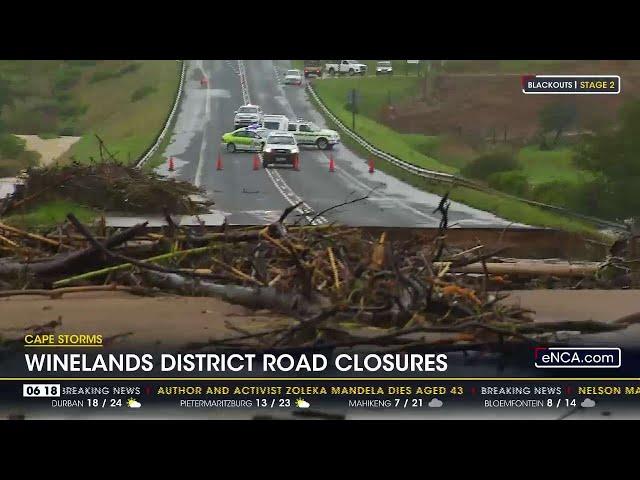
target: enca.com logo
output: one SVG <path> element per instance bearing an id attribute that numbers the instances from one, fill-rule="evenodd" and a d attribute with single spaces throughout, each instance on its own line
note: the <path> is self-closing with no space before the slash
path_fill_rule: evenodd
<path id="1" fill-rule="evenodd" d="M 620 368 L 622 363 L 620 348 L 590 347 L 536 347 L 534 350 L 534 363 L 536 368 Z"/>

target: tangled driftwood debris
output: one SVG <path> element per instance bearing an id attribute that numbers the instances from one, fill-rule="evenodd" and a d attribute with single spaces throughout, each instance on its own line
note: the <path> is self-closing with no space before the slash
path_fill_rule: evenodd
<path id="1" fill-rule="evenodd" d="M 368 344 L 395 349 L 423 348 L 441 351 L 503 348 L 507 345 L 534 344 L 538 335 L 567 330 L 593 332 L 627 328 L 625 323 L 615 325 L 590 322 L 533 323 L 533 313 L 504 302 L 506 295 L 495 292 L 521 277 L 528 278 L 540 274 L 566 276 L 570 281 L 592 277 L 600 271 L 598 265 L 534 267 L 499 257 L 503 248 L 478 245 L 465 251 L 447 246 L 448 202 L 445 196 L 437 209 L 443 217 L 435 240 L 419 234 L 407 240 L 390 240 L 385 233 L 373 236 L 360 229 L 337 226 L 299 226 L 285 223 L 295 206 L 286 209 L 278 221 L 270 225 L 212 233 L 184 229 L 174 223 L 166 209 L 167 226 L 163 234 L 149 231 L 144 223 L 121 231 L 107 231 L 103 224 L 91 229 L 70 213 L 63 234 L 36 235 L 0 224 L 0 237 L 5 239 L 0 255 L 0 287 L 8 296 L 16 290 L 56 296 L 84 289 L 110 288 L 150 295 L 167 292 L 189 295 L 211 295 L 256 309 L 265 308 L 287 314 L 292 320 L 287 324 L 262 325 L 249 331 L 228 323 L 229 335 L 189 346 L 190 350 L 209 347 L 275 349 L 326 347 L 349 347 Z"/>

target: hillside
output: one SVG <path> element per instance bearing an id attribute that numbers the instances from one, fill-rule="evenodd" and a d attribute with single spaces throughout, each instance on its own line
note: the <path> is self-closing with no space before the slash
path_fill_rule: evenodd
<path id="1" fill-rule="evenodd" d="M 180 63 L 174 60 L 151 61 L 111 60 L 105 61 L 86 60 L 0 61 L 0 78 L 9 84 L 9 103 L 2 109 L 0 118 L 6 131 L 18 135 L 39 135 L 46 138 L 61 136 L 80 136 L 81 138 L 60 160 L 68 160 L 73 158 L 80 162 L 89 162 L 91 157 L 99 160 L 99 150 L 95 134 L 102 138 L 111 152 L 119 159 L 126 162 L 134 161 L 153 143 L 171 108 L 179 80 Z"/>

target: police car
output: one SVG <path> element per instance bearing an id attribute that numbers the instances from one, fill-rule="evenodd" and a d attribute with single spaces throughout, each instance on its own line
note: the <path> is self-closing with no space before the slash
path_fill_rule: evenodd
<path id="1" fill-rule="evenodd" d="M 264 146 L 268 132 L 257 124 L 252 124 L 252 125 L 235 130 L 224 134 L 221 139 L 221 144 L 229 153 L 233 153 L 237 151 L 246 151 L 261 152 Z"/>
<path id="2" fill-rule="evenodd" d="M 314 145 L 323 150 L 332 149 L 336 144 L 340 143 L 340 139 L 339 135 L 336 131 L 328 129 L 323 129 L 319 127 L 312 122 L 301 120 L 294 122 L 289 122 L 288 131 L 294 135 L 299 145 Z"/>

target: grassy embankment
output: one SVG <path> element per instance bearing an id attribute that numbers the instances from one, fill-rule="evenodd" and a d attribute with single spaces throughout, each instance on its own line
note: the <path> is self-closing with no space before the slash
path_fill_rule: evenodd
<path id="1" fill-rule="evenodd" d="M 418 166 L 447 173 L 458 173 L 460 168 L 473 157 L 473 153 L 461 148 L 455 148 L 447 138 L 412 134 L 400 134 L 376 121 L 375 114 L 387 103 L 389 94 L 395 102 L 416 94 L 417 86 L 414 79 L 398 77 L 386 78 L 347 78 L 340 81 L 315 81 L 315 90 L 327 106 L 341 121 L 350 126 L 352 121 L 352 113 L 346 109 L 347 93 L 353 87 L 360 92 L 360 113 L 356 118 L 356 132 L 379 148 Z M 584 222 L 503 197 L 459 187 L 450 194 L 452 199 L 479 209 L 492 212 L 501 217 L 515 222 L 585 233 L 594 233 L 594 228 Z M 530 175 L 532 184 L 541 183 L 559 175 L 563 178 L 574 178 L 579 174 L 571 165 L 569 150 L 541 151 L 533 147 L 526 147 L 517 154 L 524 172 Z M 386 162 L 378 161 L 380 168 L 418 187 L 437 193 L 443 193 L 448 187 L 429 182 L 408 173 Z M 359 148 L 355 142 L 349 142 L 349 138 L 343 134 L 342 139 L 351 147 Z"/>
<path id="2" fill-rule="evenodd" d="M 3 110 L 2 119 L 8 131 L 17 134 L 33 134 L 45 138 L 54 138 L 60 135 L 80 136 L 79 141 L 58 160 L 64 163 L 73 160 L 83 163 L 101 159 L 96 133 L 103 139 L 107 148 L 118 160 L 128 163 L 136 161 L 156 139 L 172 107 L 179 81 L 181 63 L 174 60 L 150 61 L 96 61 L 90 60 L 48 61 L 0 61 L 0 77 L 9 81 L 12 105 Z M 72 211 L 86 220 L 98 213 L 96 208 L 89 208 L 64 200 L 36 206 L 4 221 L 29 225 L 50 224 L 63 220 L 67 212 Z M 14 172 L 35 163 L 12 158 Z M 10 161 L 2 159 L 0 167 L 8 165 Z"/>

